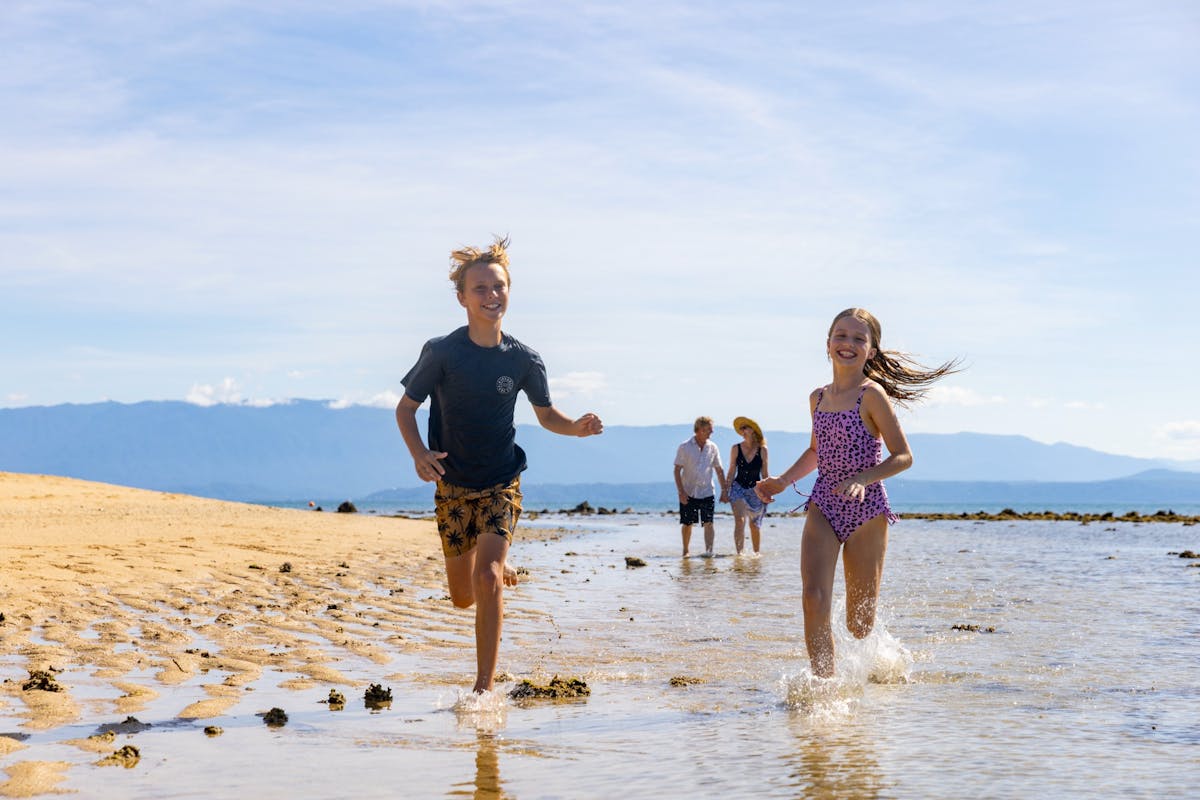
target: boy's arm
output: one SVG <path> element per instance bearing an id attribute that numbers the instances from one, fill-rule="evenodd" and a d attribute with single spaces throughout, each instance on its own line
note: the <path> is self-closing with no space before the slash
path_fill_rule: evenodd
<path id="1" fill-rule="evenodd" d="M 593 413 L 588 413 L 575 420 L 571 419 L 551 405 L 547 406 L 541 406 L 533 405 L 539 423 L 543 428 L 560 435 L 584 437 L 603 433 L 603 424 L 599 417 Z"/>
<path id="2" fill-rule="evenodd" d="M 413 459 L 416 473 L 424 481 L 433 482 L 439 480 L 445 471 L 440 461 L 447 457 L 448 453 L 430 451 L 422 441 L 416 419 L 416 412 L 421 404 L 404 394 L 396 408 L 396 417 L 398 426 L 405 443 Z"/>

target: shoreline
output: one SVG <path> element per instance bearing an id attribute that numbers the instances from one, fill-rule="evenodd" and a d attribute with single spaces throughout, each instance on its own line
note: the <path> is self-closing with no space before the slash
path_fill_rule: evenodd
<path id="1" fill-rule="evenodd" d="M 470 659 L 471 612 L 460 612 L 446 601 L 444 565 L 435 523 L 363 514 L 319 513 L 205 499 L 58 477 L 0 472 L 0 659 L 0 754 L 0 797 L 54 793 L 56 785 L 122 745 L 67 732 L 108 727 L 141 712 L 178 725 L 216 718 L 270 695 L 339 690 L 358 695 L 372 683 L 409 680 L 425 653 L 461 653 L 464 671 Z M 36 759 L 46 743 L 74 746 L 77 756 L 70 761 Z M 550 539 L 562 530 L 524 530 L 525 539 Z"/>

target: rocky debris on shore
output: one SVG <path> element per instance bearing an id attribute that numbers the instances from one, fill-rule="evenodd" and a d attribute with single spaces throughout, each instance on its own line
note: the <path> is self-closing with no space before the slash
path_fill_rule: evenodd
<path id="1" fill-rule="evenodd" d="M 340 710 L 344 709 L 346 701 L 345 695 L 336 689 L 331 689 L 328 698 L 322 702 L 327 703 L 330 710 Z"/>
<path id="2" fill-rule="evenodd" d="M 287 724 L 288 717 L 285 711 L 277 707 L 275 707 L 262 714 L 265 724 L 271 727 L 281 727 Z"/>
<path id="3" fill-rule="evenodd" d="M 983 627 L 977 624 L 953 624 L 950 629 L 957 631 L 994 633 L 996 630 L 994 626 Z"/>
<path id="4" fill-rule="evenodd" d="M 583 680 L 576 678 L 563 679 L 555 675 L 549 683 L 542 685 L 534 683 L 528 679 L 524 679 L 513 689 L 509 693 L 509 697 L 516 699 L 573 699 L 590 696 L 590 688 Z"/>
<path id="5" fill-rule="evenodd" d="M 1200 559 L 1200 553 L 1197 553 L 1191 550 L 1185 550 L 1178 553 L 1168 553 L 1171 555 L 1178 555 L 1179 558 L 1188 559 Z"/>
<path id="6" fill-rule="evenodd" d="M 1131 510 L 1121 515 L 1110 512 L 1099 513 L 1057 512 L 1046 510 L 1038 512 L 1018 512 L 1010 508 L 1006 508 L 997 513 L 980 511 L 971 513 L 965 512 L 957 513 L 907 512 L 897 515 L 903 519 L 944 520 L 1012 521 L 1023 520 L 1068 521 L 1086 524 L 1094 522 L 1123 522 L 1146 523 L 1158 522 L 1177 523 L 1190 526 L 1200 523 L 1200 516 L 1178 514 L 1172 510 L 1158 510 L 1152 514 L 1143 515 Z"/>
<path id="7" fill-rule="evenodd" d="M 203 731 L 207 737 L 214 737 L 222 735 L 224 733 L 223 728 L 213 725 L 209 725 L 204 728 Z"/>
<path id="8" fill-rule="evenodd" d="M 675 687 L 683 687 L 705 683 L 704 678 L 685 676 L 679 675 L 681 676 L 673 676 L 669 681 L 669 685 Z"/>
<path id="9" fill-rule="evenodd" d="M 56 680 L 53 673 L 57 671 L 52 666 L 46 670 L 29 670 L 29 679 L 22 683 L 21 687 L 23 691 L 36 691 L 62 692 L 66 689 L 60 684 Z"/>
<path id="10" fill-rule="evenodd" d="M 625 556 L 625 563 L 627 568 L 633 568 L 644 567 L 648 564 L 642 558 L 634 556 Z"/>
<path id="11" fill-rule="evenodd" d="M 390 707 L 392 700 L 392 693 L 390 687 L 385 688 L 380 684 L 370 684 L 364 695 L 364 703 L 367 708 L 373 710 L 377 710 Z"/>
<path id="12" fill-rule="evenodd" d="M 121 766 L 128 769 L 133 767 L 140 761 L 140 751 L 135 745 L 125 745 L 108 756 L 94 763 L 98 766 Z"/>
<path id="13" fill-rule="evenodd" d="M 339 513 L 357 513 L 358 509 L 356 507 L 351 501 L 347 500 L 340 503 L 336 510 Z"/>
<path id="14" fill-rule="evenodd" d="M 129 734 L 140 733 L 153 727 L 151 723 L 144 723 L 132 716 L 127 716 L 124 720 L 118 723 L 106 723 L 97 728 L 101 734 L 113 733 L 114 734 Z"/>

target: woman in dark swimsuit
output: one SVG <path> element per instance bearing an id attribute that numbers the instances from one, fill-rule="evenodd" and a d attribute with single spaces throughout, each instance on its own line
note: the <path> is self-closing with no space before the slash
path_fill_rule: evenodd
<path id="1" fill-rule="evenodd" d="M 752 420 L 746 417 L 737 417 L 733 424 L 735 430 L 743 436 L 743 442 L 733 445 L 730 456 L 729 484 L 726 488 L 731 503 L 735 521 L 734 539 L 737 554 L 743 554 L 745 526 L 749 523 L 753 553 L 759 555 L 761 525 L 767 506 L 756 493 L 754 487 L 760 479 L 768 474 L 768 452 L 761 428 Z"/>

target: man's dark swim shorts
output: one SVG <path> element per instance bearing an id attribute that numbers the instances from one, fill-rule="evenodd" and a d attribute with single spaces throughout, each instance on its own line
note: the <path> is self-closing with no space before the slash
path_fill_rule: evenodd
<path id="1" fill-rule="evenodd" d="M 711 523 L 713 518 L 715 498 L 711 496 L 704 498 L 689 497 L 687 503 L 680 503 L 679 509 L 681 525 L 693 525 L 698 521 L 702 523 Z"/>

